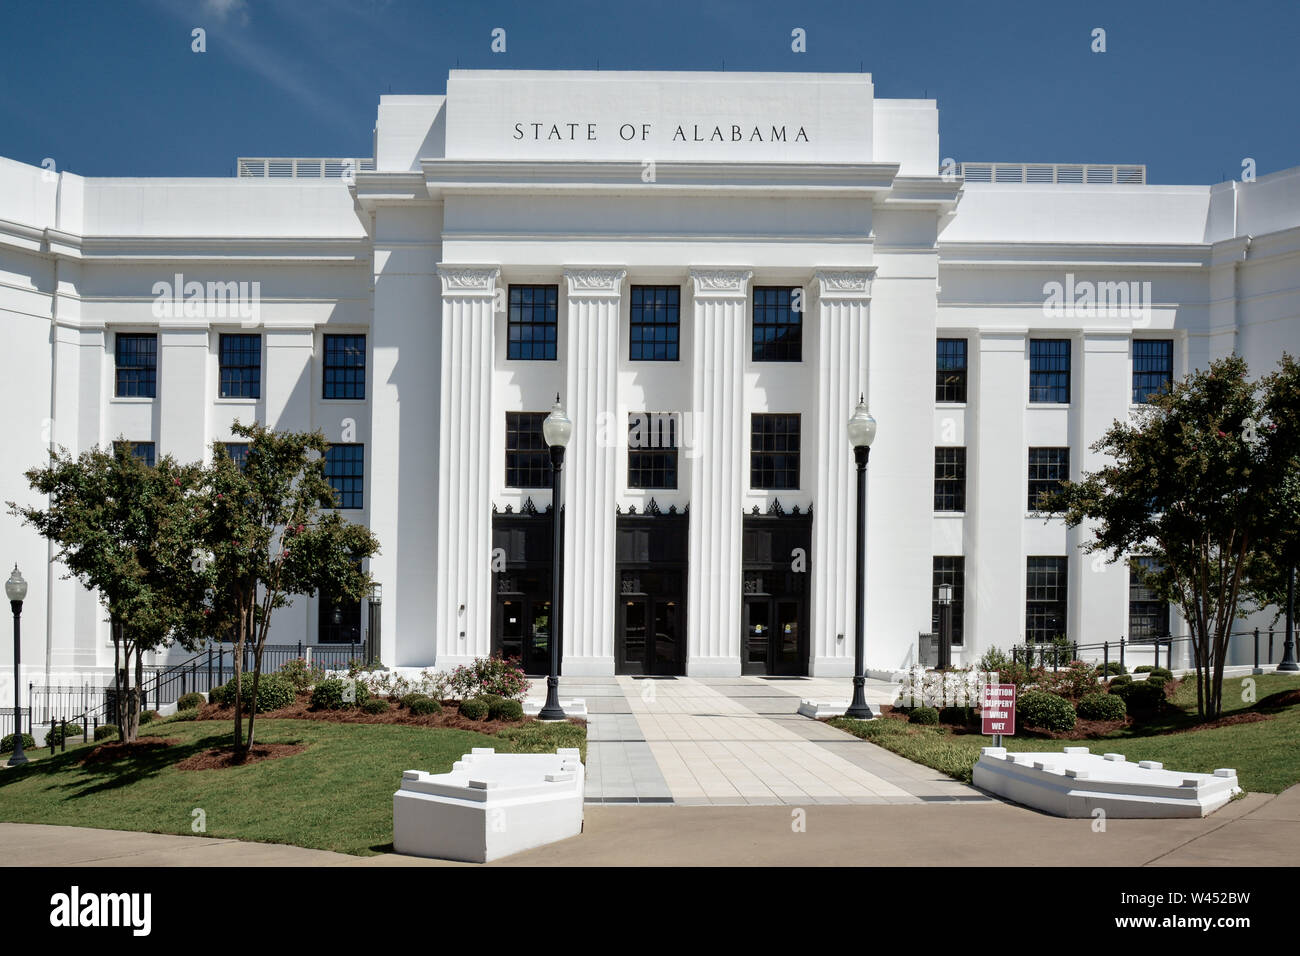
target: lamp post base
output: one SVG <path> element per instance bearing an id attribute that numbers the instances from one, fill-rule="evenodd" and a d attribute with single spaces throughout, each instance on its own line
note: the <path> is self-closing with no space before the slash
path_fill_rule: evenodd
<path id="1" fill-rule="evenodd" d="M 560 704 L 558 697 L 558 676 L 547 676 L 547 698 L 545 704 L 539 712 L 536 719 L 543 721 L 562 721 L 568 718 Z"/>
<path id="2" fill-rule="evenodd" d="M 853 719 L 869 720 L 874 719 L 875 715 L 865 699 L 865 677 L 860 674 L 853 678 L 854 686 L 853 699 L 843 716 Z"/>
<path id="3" fill-rule="evenodd" d="M 15 752 L 7 762 L 7 766 L 11 767 L 24 765 L 29 762 L 28 758 L 18 748 L 22 745 L 16 741 L 15 746 Z"/>

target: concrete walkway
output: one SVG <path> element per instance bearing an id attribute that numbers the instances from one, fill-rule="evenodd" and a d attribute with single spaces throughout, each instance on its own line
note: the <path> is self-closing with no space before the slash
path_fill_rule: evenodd
<path id="1" fill-rule="evenodd" d="M 760 865 L 865 866 L 1291 866 L 1300 853 L 1300 786 L 1278 796 L 1254 794 L 1230 804 L 1208 818 L 1192 820 L 1110 820 L 1104 833 L 1094 832 L 1092 820 L 1065 820 L 996 801 L 941 806 L 930 804 L 692 807 L 587 806 L 583 835 L 490 864 L 512 866 L 661 866 Z M 388 854 L 365 858 L 285 846 L 203 838 L 0 822 L 0 866 L 443 866 L 466 865 Z"/>
<path id="2" fill-rule="evenodd" d="M 588 804 L 750 805 L 916 804 L 924 802 L 983 801 L 989 799 L 965 785 L 822 723 L 796 714 L 800 698 L 849 699 L 852 680 L 735 678 L 620 678 L 562 678 L 560 696 L 585 698 L 588 706 Z M 893 701 L 895 685 L 869 680 L 868 699 L 874 705 Z M 538 681 L 531 692 L 541 697 L 545 690 Z"/>

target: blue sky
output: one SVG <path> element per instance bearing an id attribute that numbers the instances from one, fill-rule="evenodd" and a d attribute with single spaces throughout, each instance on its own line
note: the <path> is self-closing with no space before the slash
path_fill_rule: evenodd
<path id="1" fill-rule="evenodd" d="M 383 93 L 440 93 L 450 68 L 687 69 L 872 72 L 878 97 L 936 97 L 940 111 L 941 153 L 961 161 L 1146 162 L 1151 183 L 1209 183 L 1239 176 L 1244 157 L 1254 158 L 1260 175 L 1300 164 L 1300 56 L 1300 2 L 1054 2 L 875 2 L 697 0 L 691 4 L 604 0 L 445 3 L 410 0 L 0 0 L 0 56 L 5 80 L 0 102 L 0 155 L 37 165 L 50 156 L 59 168 L 91 176 L 229 176 L 238 155 L 369 156 L 377 97 Z M 790 34 L 796 26 L 807 31 L 807 53 L 792 53 Z M 207 30 L 207 53 L 191 52 L 192 28 Z M 507 52 L 490 52 L 491 30 L 507 30 Z M 1106 53 L 1092 53 L 1092 30 L 1106 30 Z"/>

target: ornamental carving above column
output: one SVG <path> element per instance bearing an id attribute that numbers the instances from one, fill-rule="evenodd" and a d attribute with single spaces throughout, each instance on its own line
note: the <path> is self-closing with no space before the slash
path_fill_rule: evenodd
<path id="1" fill-rule="evenodd" d="M 616 296 L 620 294 L 622 284 L 627 275 L 627 270 L 620 268 L 572 268 L 564 271 L 569 297 L 582 296 Z"/>
<path id="2" fill-rule="evenodd" d="M 500 275 L 500 268 L 496 266 L 475 266 L 443 265 L 439 264 L 438 270 L 442 283 L 443 294 L 476 295 L 493 296 L 497 280 Z"/>
<path id="3" fill-rule="evenodd" d="M 832 298 L 870 298 L 871 283 L 876 270 L 872 268 L 855 270 L 819 270 L 815 272 L 814 277 L 818 285 L 819 296 L 823 299 Z"/>
<path id="4" fill-rule="evenodd" d="M 743 296 L 747 294 L 748 284 L 753 274 L 751 270 L 708 269 L 698 270 L 692 269 L 690 275 L 697 296 Z"/>

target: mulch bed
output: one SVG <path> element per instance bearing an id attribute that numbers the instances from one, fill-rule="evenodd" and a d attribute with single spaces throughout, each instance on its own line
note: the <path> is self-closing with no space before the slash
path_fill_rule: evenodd
<path id="1" fill-rule="evenodd" d="M 256 720 L 273 719 L 297 719 L 360 724 L 394 724 L 466 730 L 489 734 L 517 727 L 535 719 L 525 716 L 522 721 L 471 720 L 460 715 L 457 705 L 451 702 L 443 703 L 443 713 L 420 716 L 412 715 L 407 708 L 391 704 L 388 711 L 380 714 L 368 714 L 356 707 L 337 710 L 310 710 L 310 694 L 303 693 L 292 705 L 274 711 L 258 714 Z M 234 720 L 234 705 L 222 707 L 209 703 L 201 709 L 199 720 Z M 582 720 L 573 717 L 570 722 L 584 724 Z"/>
<path id="2" fill-rule="evenodd" d="M 266 760 L 290 756 L 302 752 L 308 748 L 306 744 L 256 744 L 245 753 L 237 752 L 230 746 L 210 749 L 193 755 L 175 764 L 176 769 L 185 771 L 229 768 L 248 765 Z"/>
<path id="3" fill-rule="evenodd" d="M 150 753 L 165 749 L 180 742 L 178 738 L 147 738 L 128 743 L 118 741 L 99 745 L 84 754 L 78 761 L 82 764 L 112 761 Z"/>

